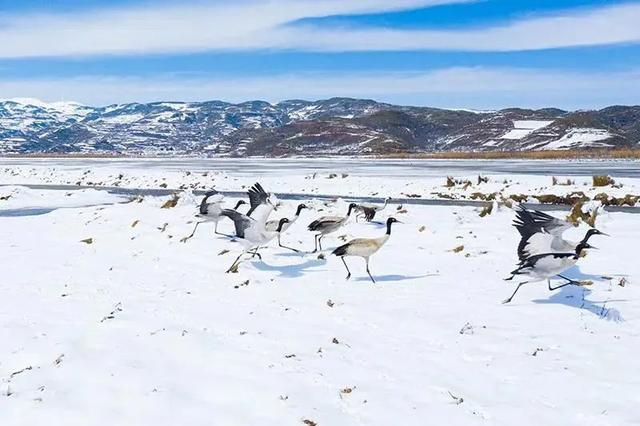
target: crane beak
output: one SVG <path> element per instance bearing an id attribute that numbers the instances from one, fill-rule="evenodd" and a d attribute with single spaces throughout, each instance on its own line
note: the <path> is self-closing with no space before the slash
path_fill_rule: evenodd
<path id="1" fill-rule="evenodd" d="M 602 232 L 600 232 L 600 235 L 609 236 L 611 236 L 609 234 Z"/>

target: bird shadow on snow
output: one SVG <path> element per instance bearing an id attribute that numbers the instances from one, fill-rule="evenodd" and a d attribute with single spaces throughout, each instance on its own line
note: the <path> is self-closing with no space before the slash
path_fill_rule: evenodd
<path id="1" fill-rule="evenodd" d="M 583 286 L 578 286 L 570 285 L 560 289 L 547 299 L 541 299 L 533 300 L 534 303 L 543 304 L 560 304 L 571 307 L 588 311 L 596 315 L 601 319 L 605 319 L 609 321 L 620 322 L 624 321 L 624 318 L 619 310 L 615 308 L 609 308 L 605 305 L 610 302 L 619 301 L 617 300 L 609 299 L 602 301 L 594 301 L 587 298 L 593 291 Z M 578 267 L 573 267 L 563 275 L 575 280 L 582 280 L 605 281 L 600 275 L 583 274 Z"/>
<path id="2" fill-rule="evenodd" d="M 276 253 L 275 256 L 280 257 L 284 257 L 288 258 L 292 257 L 303 258 L 308 254 L 312 254 L 313 253 L 303 252 L 304 251 L 299 252 L 287 251 L 289 252 L 284 252 Z"/>
<path id="3" fill-rule="evenodd" d="M 262 261 L 253 262 L 253 267 L 260 271 L 279 272 L 281 277 L 294 278 L 304 276 L 309 269 L 325 265 L 327 262 L 316 259 L 310 259 L 298 264 L 288 265 L 271 265 Z"/>
<path id="4" fill-rule="evenodd" d="M 581 280 L 604 281 L 608 281 L 603 278 L 603 274 L 596 275 L 583 273 L 578 266 L 573 266 L 562 274 L 574 280 Z"/>
<path id="5" fill-rule="evenodd" d="M 391 282 L 398 281 L 413 280 L 433 276 L 437 276 L 440 274 L 407 275 L 394 274 L 382 275 L 374 275 L 374 279 L 378 282 Z M 363 282 L 363 281 L 371 283 L 371 279 L 366 275 L 357 278 L 353 281 Z"/>

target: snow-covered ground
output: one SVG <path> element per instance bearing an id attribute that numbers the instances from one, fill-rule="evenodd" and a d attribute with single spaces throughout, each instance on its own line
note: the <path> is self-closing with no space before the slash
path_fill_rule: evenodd
<path id="1" fill-rule="evenodd" d="M 543 120 L 515 120 L 513 122 L 514 128 L 502 136 L 501 135 L 501 139 L 521 139 L 527 136 L 535 131 L 543 128 L 554 122 L 553 121 Z"/>
<path id="2" fill-rule="evenodd" d="M 609 132 L 603 129 L 583 128 L 578 128 L 572 130 L 561 138 L 546 144 L 541 150 L 546 149 L 566 149 L 575 148 L 576 146 L 585 147 L 606 147 L 611 146 L 611 144 L 599 141 L 605 140 L 611 138 L 613 135 Z"/>
<path id="3" fill-rule="evenodd" d="M 514 212 L 502 206 L 482 218 L 476 208 L 389 205 L 377 219 L 393 215 L 404 223 L 395 225 L 389 242 L 370 262 L 377 284 L 369 282 L 362 259 L 348 259 L 354 277 L 346 282 L 343 264 L 328 252 L 346 237 L 382 235 L 382 225 L 350 222 L 343 230 L 325 238 L 325 258 L 306 252 L 298 254 L 273 246 L 263 251 L 264 261 L 246 260 L 235 274 L 224 273 L 242 247 L 213 233 L 212 225 L 202 225 L 195 237 L 183 244 L 180 239 L 191 232 L 198 198 L 183 191 L 174 208 L 160 208 L 171 197 L 149 197 L 132 201 L 95 190 L 52 191 L 0 186 L 0 209 L 65 206 L 44 215 L 0 217 L 1 260 L 0 302 L 0 425 L 8 425 L 414 425 L 437 424 L 466 425 L 631 425 L 640 423 L 640 274 L 636 247 L 640 237 L 640 220 L 634 213 L 600 213 L 595 225 L 612 237 L 595 237 L 590 241 L 601 250 L 590 252 L 568 275 L 594 284 L 549 292 L 545 282 L 524 286 L 510 306 L 499 303 L 513 291 L 515 283 L 503 281 L 516 262 L 517 233 L 510 225 Z M 345 201 L 324 204 L 309 198 L 310 208 L 283 238 L 283 242 L 309 252 L 314 238 L 304 227 L 317 216 L 347 211 Z M 289 189 L 306 182 L 310 190 L 353 192 L 364 190 L 386 192 L 381 183 L 322 177 L 288 181 Z M 163 176 L 168 185 L 190 182 L 184 173 Z M 218 188 L 242 183 L 220 175 L 213 181 Z M 297 205 L 286 202 L 273 216 L 291 215 Z M 584 224 L 567 232 L 567 238 L 580 239 L 586 228 Z M 139 174 L 134 182 L 160 182 L 161 176 Z M 386 184 L 395 191 L 414 184 L 390 179 Z M 271 177 L 262 182 L 269 191 L 285 179 Z M 231 232 L 231 223 L 221 222 L 220 231 Z"/>
<path id="4" fill-rule="evenodd" d="M 496 194 L 496 198 L 529 196 L 528 202 L 537 202 L 533 195 L 564 195 L 581 192 L 590 198 L 603 193 L 620 198 L 627 195 L 640 196 L 640 163 L 631 161 L 591 162 L 551 162 L 557 165 L 552 173 L 541 173 L 539 168 L 532 173 L 529 169 L 534 162 L 490 162 L 438 161 L 424 162 L 365 160 L 358 161 L 314 160 L 196 160 L 192 161 L 140 160 L 38 160 L 0 159 L 0 184 L 43 184 L 97 186 L 115 186 L 128 188 L 209 189 L 214 187 L 221 191 L 240 191 L 248 188 L 259 177 L 261 182 L 276 192 L 287 192 L 347 196 L 370 196 L 402 198 L 449 199 L 479 199 L 478 195 Z M 607 174 L 614 171 L 615 186 L 593 187 L 593 174 Z M 447 186 L 447 176 L 455 177 L 456 184 Z M 578 175 L 571 169 L 581 164 Z M 457 165 L 459 169 L 449 168 L 448 164 Z M 516 173 L 502 171 L 516 169 Z M 480 182 L 478 176 L 486 178 Z"/>

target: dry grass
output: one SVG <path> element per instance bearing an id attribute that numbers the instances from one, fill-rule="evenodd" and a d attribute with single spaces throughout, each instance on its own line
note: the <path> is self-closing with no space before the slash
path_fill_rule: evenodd
<path id="1" fill-rule="evenodd" d="M 428 159 L 542 159 L 576 159 L 593 158 L 597 159 L 604 158 L 640 159 L 640 149 L 624 148 L 626 149 L 600 150 L 559 150 L 537 151 L 497 151 L 475 152 L 444 152 L 422 153 L 399 153 L 386 155 L 381 157 L 397 158 Z"/>
<path id="2" fill-rule="evenodd" d="M 564 181 L 560 181 L 557 177 L 553 176 L 552 177 L 552 185 L 554 186 L 558 185 L 559 186 L 570 186 L 575 184 L 575 181 L 570 180 L 572 179 L 567 179 Z"/>
<path id="3" fill-rule="evenodd" d="M 593 178 L 593 186 L 596 187 L 611 186 L 615 185 L 615 181 L 609 176 L 605 175 L 595 175 L 591 178 Z"/>
<path id="4" fill-rule="evenodd" d="M 174 194 L 171 199 L 167 200 L 161 207 L 162 209 L 166 209 L 175 207 L 177 204 L 179 200 L 179 196 L 178 196 Z"/>
<path id="5" fill-rule="evenodd" d="M 605 193 L 599 193 L 592 198 L 595 200 L 600 201 L 602 205 L 607 206 L 630 206 L 632 207 L 636 205 L 640 199 L 640 195 L 627 194 L 623 197 L 617 197 L 611 196 Z"/>
<path id="6" fill-rule="evenodd" d="M 518 203 L 526 202 L 528 198 L 528 195 L 524 194 L 511 194 L 508 198 Z"/>
<path id="7" fill-rule="evenodd" d="M 489 204 L 482 208 L 479 214 L 480 217 L 484 217 L 491 214 L 493 211 L 493 203 L 489 203 Z"/>
<path id="8" fill-rule="evenodd" d="M 470 199 L 475 200 L 492 201 L 497 199 L 498 193 L 487 193 L 475 192 L 470 195 Z"/>
<path id="9" fill-rule="evenodd" d="M 451 188 L 456 186 L 461 185 L 463 190 L 465 190 L 471 186 L 472 186 L 472 182 L 471 181 L 466 179 L 462 180 L 455 179 L 449 176 L 447 176 L 445 185 L 444 186 L 448 188 Z"/>
<path id="10" fill-rule="evenodd" d="M 581 220 L 592 227 L 595 227 L 595 223 L 598 215 L 598 209 L 595 209 L 590 212 L 586 213 L 582 210 L 584 202 L 579 202 L 574 204 L 569 214 L 566 218 L 568 222 L 578 225 Z"/>

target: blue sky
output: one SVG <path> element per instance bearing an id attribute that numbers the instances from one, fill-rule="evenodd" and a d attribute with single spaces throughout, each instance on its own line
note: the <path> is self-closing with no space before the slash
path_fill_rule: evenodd
<path id="1" fill-rule="evenodd" d="M 173 1 L 105 0 L 0 1 L 0 98 L 33 97 L 48 101 L 73 100 L 94 105 L 136 101 L 221 99 L 231 101 L 262 99 L 274 102 L 290 98 L 316 99 L 337 96 L 365 97 L 396 103 L 457 108 L 493 109 L 511 106 L 537 107 L 554 106 L 570 109 L 603 107 L 612 104 L 640 104 L 640 1 L 592 0 L 393 0 L 301 0 Z"/>

